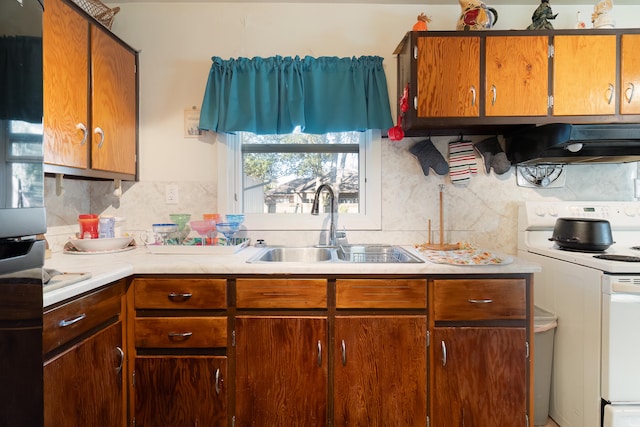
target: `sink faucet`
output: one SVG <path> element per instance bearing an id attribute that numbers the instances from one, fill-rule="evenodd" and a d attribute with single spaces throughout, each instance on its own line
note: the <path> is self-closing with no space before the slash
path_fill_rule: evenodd
<path id="1" fill-rule="evenodd" d="M 335 198 L 334 192 L 329 184 L 323 184 L 318 187 L 315 193 L 311 211 L 311 214 L 317 216 L 319 213 L 319 197 L 323 190 L 327 190 L 329 194 L 330 202 L 331 206 L 330 217 L 330 230 L 328 246 L 336 246 L 337 242 L 336 233 L 336 226 L 335 215 L 337 211 L 337 204 Z"/>

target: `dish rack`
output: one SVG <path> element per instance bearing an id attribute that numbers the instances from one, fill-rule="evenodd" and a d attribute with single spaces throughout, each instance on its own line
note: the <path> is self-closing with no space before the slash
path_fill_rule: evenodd
<path id="1" fill-rule="evenodd" d="M 405 255 L 394 247 L 390 245 L 372 245 L 360 246 L 357 245 L 353 246 L 340 246 L 341 250 L 348 261 L 358 263 L 395 263 L 402 262 Z"/>

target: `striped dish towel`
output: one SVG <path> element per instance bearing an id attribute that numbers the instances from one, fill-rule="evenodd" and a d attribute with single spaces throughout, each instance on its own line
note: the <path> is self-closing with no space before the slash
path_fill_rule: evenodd
<path id="1" fill-rule="evenodd" d="M 452 184 L 466 186 L 470 181 L 471 176 L 477 174 L 477 166 L 475 154 L 472 143 L 471 141 L 464 140 L 461 138 L 457 140 L 449 142 L 448 146 L 449 150 L 449 172 Z"/>

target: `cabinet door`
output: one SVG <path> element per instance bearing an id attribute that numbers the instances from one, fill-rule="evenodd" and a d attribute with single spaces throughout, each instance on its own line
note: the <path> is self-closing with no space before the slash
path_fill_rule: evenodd
<path id="1" fill-rule="evenodd" d="M 478 117 L 479 109 L 480 41 L 479 37 L 452 37 L 420 37 L 417 42 L 418 49 L 417 68 L 417 91 L 418 95 L 417 108 L 417 117 Z"/>
<path id="2" fill-rule="evenodd" d="M 335 368 L 334 393 L 334 402 L 335 426 L 392 426 L 405 427 L 426 425 L 427 391 L 426 316 L 337 316 L 335 322 L 335 335 L 334 364 Z"/>
<path id="3" fill-rule="evenodd" d="M 84 427 L 88 426 L 121 427 L 124 423 L 122 362 L 123 364 L 122 341 L 122 323 L 117 322 L 48 361 L 44 364 L 45 427 Z"/>
<path id="4" fill-rule="evenodd" d="M 431 346 L 433 353 L 433 385 L 431 426 L 466 426 L 483 427 L 506 426 L 524 426 L 527 414 L 527 380 L 526 333 L 524 328 L 435 327 Z"/>
<path id="5" fill-rule="evenodd" d="M 88 111 L 89 97 L 88 91 L 89 77 L 87 56 L 89 47 L 89 28 L 87 20 L 60 0 L 47 0 L 43 21 L 43 79 L 44 101 L 44 163 L 81 168 L 87 168 L 89 159 Z"/>
<path id="6" fill-rule="evenodd" d="M 327 336 L 327 317 L 269 317 L 239 316 L 236 320 L 236 381 L 235 404 L 236 426 L 268 427 L 277 426 L 327 426 L 328 365 Z"/>
<path id="7" fill-rule="evenodd" d="M 486 58 L 485 111 L 487 116 L 546 116 L 548 111 L 548 62 L 549 40 L 548 36 L 504 36 L 494 37 L 488 36 L 486 40 Z"/>
<path id="8" fill-rule="evenodd" d="M 223 380 L 226 378 L 227 358 L 222 356 L 166 356 L 137 356 L 135 362 L 135 426 L 142 427 L 227 426 L 227 400 L 226 387 Z"/>
<path id="9" fill-rule="evenodd" d="M 574 115 L 610 115 L 615 113 L 616 79 L 616 35 L 563 35 L 554 37 L 553 106 L 553 116 Z"/>
<path id="10" fill-rule="evenodd" d="M 122 173 L 136 174 L 136 129 L 137 124 L 136 97 L 136 66 L 135 55 L 109 36 L 105 30 L 92 25 L 91 29 L 92 127 L 92 169 Z"/>
<path id="11" fill-rule="evenodd" d="M 640 55 L 637 54 L 640 50 L 640 35 L 636 34 L 623 34 L 621 41 L 621 79 L 620 98 L 621 102 L 620 107 L 622 114 L 640 114 Z"/>

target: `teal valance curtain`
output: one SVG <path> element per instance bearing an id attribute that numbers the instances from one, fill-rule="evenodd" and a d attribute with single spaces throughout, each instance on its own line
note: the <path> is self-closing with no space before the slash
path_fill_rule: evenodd
<path id="1" fill-rule="evenodd" d="M 199 127 L 205 130 L 230 133 L 244 131 L 260 134 L 289 134 L 299 125 L 305 133 L 315 134 L 372 129 L 387 129 L 393 125 L 390 110 L 386 79 L 382 64 L 383 58 L 376 56 L 366 56 L 355 58 L 319 57 L 285 57 L 277 56 L 268 58 L 241 58 L 225 60 L 214 56 L 201 109 Z"/>

